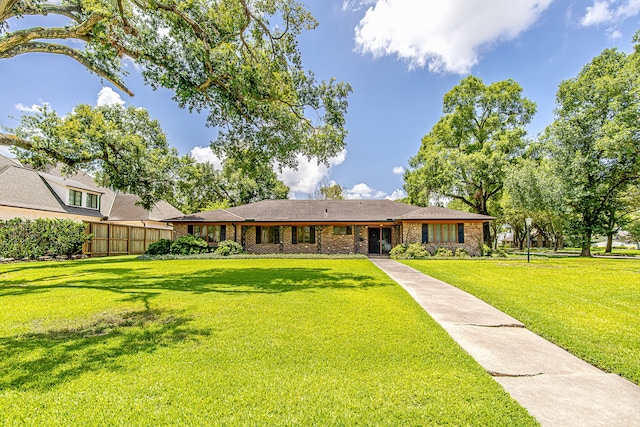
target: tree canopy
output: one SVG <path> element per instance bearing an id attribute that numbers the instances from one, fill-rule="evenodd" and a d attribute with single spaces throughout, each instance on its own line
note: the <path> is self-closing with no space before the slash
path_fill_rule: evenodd
<path id="1" fill-rule="evenodd" d="M 524 146 L 525 127 L 535 114 L 536 104 L 522 96 L 522 88 L 512 79 L 485 85 L 478 77 L 470 76 L 464 79 L 444 96 L 443 110 L 445 114 L 423 138 L 418 154 L 409 161 L 411 167 L 405 174 L 405 188 L 411 203 L 426 206 L 430 199 L 443 196 L 459 200 L 480 214 L 488 214 L 488 201 L 502 190 L 505 173 L 508 165 L 512 163 Z"/>
<path id="2" fill-rule="evenodd" d="M 640 74 L 638 52 L 628 55 L 613 49 L 607 49 L 582 68 L 578 76 L 561 83 L 557 93 L 556 120 L 546 130 L 545 138 L 549 145 L 551 163 L 555 172 L 561 179 L 563 196 L 565 201 L 570 232 L 578 238 L 584 256 L 589 256 L 592 235 L 599 233 L 606 234 L 612 225 L 611 216 L 630 185 L 636 185 L 640 180 L 640 138 L 638 127 L 640 120 Z"/>
<path id="3" fill-rule="evenodd" d="M 218 135 L 212 146 L 216 152 L 230 158 L 249 151 L 282 165 L 294 165 L 297 153 L 325 161 L 343 149 L 346 132 L 344 127 L 349 85 L 335 81 L 319 82 L 303 66 L 296 40 L 301 32 L 316 26 L 316 21 L 305 8 L 293 0 L 165 1 L 111 0 L 65 0 L 61 1 L 0 0 L 0 60 L 30 53 L 47 53 L 67 56 L 128 94 L 133 95 L 126 85 L 123 62 L 127 57 L 141 66 L 144 81 L 153 88 L 164 87 L 173 91 L 175 100 L 180 107 L 208 113 L 207 125 L 218 128 Z M 41 26 L 12 30 L 12 20 L 33 17 L 64 17 L 69 22 L 62 26 Z M 26 150 L 35 149 L 30 135 L 0 134 L 0 145 L 13 145 Z M 56 160 L 75 165 L 79 161 L 62 148 L 52 144 L 47 152 Z"/>
<path id="4" fill-rule="evenodd" d="M 196 163 L 190 156 L 186 156 L 181 159 L 181 166 L 179 170 L 179 178 L 172 193 L 168 195 L 167 200 L 183 212 L 187 214 L 207 210 L 241 205 L 267 199 L 287 199 L 290 188 L 280 181 L 268 162 L 260 161 L 248 155 L 242 159 L 234 158 L 224 160 L 222 170 L 216 170 L 210 163 Z"/>
<path id="5" fill-rule="evenodd" d="M 148 208 L 155 202 L 170 193 L 177 178 L 178 152 L 169 146 L 165 135 L 157 121 L 150 118 L 145 109 L 118 105 L 94 107 L 79 104 L 70 114 L 62 117 L 45 106 L 35 114 L 22 116 L 20 125 L 16 130 L 16 137 L 29 142 L 30 149 L 17 151 L 18 158 L 38 169 L 50 164 L 63 163 L 63 172 L 70 174 L 82 170 L 94 176 L 100 185 L 139 195 L 144 207 Z"/>

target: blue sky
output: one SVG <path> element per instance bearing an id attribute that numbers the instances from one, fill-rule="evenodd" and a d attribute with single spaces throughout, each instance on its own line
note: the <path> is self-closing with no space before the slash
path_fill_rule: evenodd
<path id="1" fill-rule="evenodd" d="M 332 161 L 329 168 L 302 160 L 297 171 L 285 170 L 281 177 L 292 189 L 291 197 L 304 198 L 323 180 L 336 182 L 344 187 L 351 198 L 402 198 L 402 172 L 408 165 L 408 159 L 417 153 L 421 139 L 440 118 L 443 95 L 470 73 L 487 83 L 512 78 L 523 87 L 525 96 L 537 103 L 538 111 L 528 130 L 531 138 L 552 122 L 556 88 L 561 81 L 576 76 L 580 69 L 605 48 L 616 47 L 629 53 L 632 49 L 631 39 L 640 26 L 640 0 L 388 0 L 304 0 L 320 25 L 300 38 L 300 46 L 306 68 L 313 70 L 319 79 L 336 78 L 353 86 L 347 118 L 348 137 L 346 151 Z M 205 116 L 180 110 L 166 90 L 154 91 L 143 85 L 135 68 L 130 65 L 126 83 L 136 96 L 132 98 L 120 92 L 70 59 L 51 55 L 31 54 L 0 61 L 0 125 L 11 127 L 17 125 L 17 117 L 45 102 L 61 114 L 66 114 L 78 103 L 120 102 L 148 109 L 152 117 L 159 120 L 171 144 L 183 154 L 191 153 L 198 159 L 214 161 L 206 148 L 215 136 L 215 130 L 205 127 Z M 10 21 L 13 28 L 33 23 Z"/>

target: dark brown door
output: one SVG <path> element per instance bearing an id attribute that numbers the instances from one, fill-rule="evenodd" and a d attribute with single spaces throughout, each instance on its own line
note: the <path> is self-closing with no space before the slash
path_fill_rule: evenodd
<path id="1" fill-rule="evenodd" d="M 369 254 L 380 254 L 380 239 L 381 235 L 380 228 L 369 228 L 368 236 L 369 244 Z"/>
<path id="2" fill-rule="evenodd" d="M 369 254 L 388 254 L 392 248 L 391 243 L 391 228 L 369 228 Z"/>

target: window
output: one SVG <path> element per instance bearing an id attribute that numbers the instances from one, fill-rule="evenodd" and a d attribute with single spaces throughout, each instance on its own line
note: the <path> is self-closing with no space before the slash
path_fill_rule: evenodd
<path id="1" fill-rule="evenodd" d="M 422 243 L 464 243 L 464 224 L 460 223 L 458 224 L 423 224 L 422 229 Z"/>
<path id="2" fill-rule="evenodd" d="M 210 244 L 216 244 L 221 241 L 226 240 L 226 225 L 194 225 L 189 229 L 191 234 L 192 234 L 196 237 L 204 240 Z"/>
<path id="3" fill-rule="evenodd" d="M 264 227 L 256 226 L 256 244 L 265 243 L 271 243 L 275 244 L 280 243 L 280 238 L 279 227 Z"/>
<path id="4" fill-rule="evenodd" d="M 295 225 L 292 229 L 292 244 L 303 243 L 315 243 L 315 227 L 313 226 L 295 227 Z"/>
<path id="5" fill-rule="evenodd" d="M 82 192 L 70 189 L 69 192 L 69 205 L 76 206 L 82 206 Z"/>
<path id="6" fill-rule="evenodd" d="M 99 209 L 99 204 L 100 196 L 96 194 L 87 193 L 86 205 L 90 208 Z"/>
<path id="7" fill-rule="evenodd" d="M 352 235 L 353 231 L 352 226 L 334 226 L 333 229 L 333 234 L 336 235 Z"/>

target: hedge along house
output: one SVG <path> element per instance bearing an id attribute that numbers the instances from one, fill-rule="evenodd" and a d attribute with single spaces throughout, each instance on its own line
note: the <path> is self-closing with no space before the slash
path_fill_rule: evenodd
<path id="1" fill-rule="evenodd" d="M 146 210 L 136 204 L 140 199 L 136 196 L 115 191 L 97 185 L 91 176 L 84 173 L 78 173 L 70 177 L 63 176 L 59 167 L 51 167 L 45 172 L 32 169 L 24 166 L 17 160 L 0 155 L 0 220 L 19 218 L 32 220 L 38 218 L 52 218 L 69 219 L 87 224 L 87 232 L 94 236 L 84 245 L 83 250 L 85 254 L 98 256 L 143 253 L 149 244 L 160 239 L 173 237 L 173 226 L 162 219 L 171 216 L 178 216 L 183 214 L 165 201 L 158 202 L 151 210 Z"/>
<path id="2" fill-rule="evenodd" d="M 479 255 L 483 240 L 483 224 L 493 219 L 492 217 L 431 206 L 427 207 L 418 207 L 387 200 L 266 200 L 237 207 L 209 211 L 167 219 L 172 222 L 177 237 L 189 234 L 202 238 L 212 246 L 223 240 L 232 240 L 241 244 L 247 253 L 260 254 L 298 254 L 360 254 L 377 255 L 388 254 L 396 244 L 420 242 L 432 253 L 440 247 L 451 249 L 464 248 L 472 255 Z"/>

